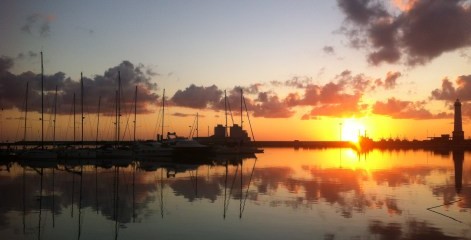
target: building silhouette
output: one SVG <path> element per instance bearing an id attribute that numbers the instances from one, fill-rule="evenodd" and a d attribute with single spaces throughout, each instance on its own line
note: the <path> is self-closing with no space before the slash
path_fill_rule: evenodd
<path id="1" fill-rule="evenodd" d="M 464 133 L 462 127 L 461 105 L 461 103 L 458 98 L 454 104 L 454 129 L 452 133 L 452 140 L 455 141 L 463 141 L 464 139 Z"/>

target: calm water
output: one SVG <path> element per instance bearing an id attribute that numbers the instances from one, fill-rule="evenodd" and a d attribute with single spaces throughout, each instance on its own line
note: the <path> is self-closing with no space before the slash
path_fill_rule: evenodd
<path id="1" fill-rule="evenodd" d="M 471 239 L 471 153 L 445 153 L 439 154 L 421 151 L 373 152 L 359 156 L 354 151 L 347 149 L 309 150 L 277 149 L 267 149 L 256 158 L 244 159 L 242 163 L 235 158 L 229 159 L 219 158 L 211 165 L 201 165 L 162 163 L 122 163 L 118 166 L 108 165 L 95 167 L 92 163 L 81 166 L 76 162 L 58 163 L 56 167 L 37 167 L 15 162 L 1 165 L 0 178 L 0 239 L 7 239 L 370 239 Z"/>

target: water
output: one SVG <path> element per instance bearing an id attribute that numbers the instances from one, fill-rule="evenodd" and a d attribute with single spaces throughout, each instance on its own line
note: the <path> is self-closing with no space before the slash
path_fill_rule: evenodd
<path id="1" fill-rule="evenodd" d="M 360 155 L 348 149 L 305 150 L 283 149 L 265 149 L 265 153 L 243 161 L 241 165 L 237 158 L 219 158 L 211 165 L 176 164 L 165 162 L 158 164 L 120 162 L 120 166 L 110 164 L 96 167 L 91 163 L 82 166 L 76 162 L 58 163 L 56 168 L 36 166 L 32 167 L 20 162 L 3 163 L 0 168 L 0 239 L 7 239 L 370 239 L 471 239 L 471 153 L 436 153 L 421 151 L 403 151 L 387 152 L 375 151 Z M 462 178 L 455 179 L 455 162 L 458 170 L 462 170 Z"/>

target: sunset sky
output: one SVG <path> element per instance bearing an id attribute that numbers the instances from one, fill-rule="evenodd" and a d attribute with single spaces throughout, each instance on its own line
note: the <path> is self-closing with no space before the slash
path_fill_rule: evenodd
<path id="1" fill-rule="evenodd" d="M 159 115 L 163 88 L 168 106 L 165 110 L 165 131 L 176 131 L 179 135 L 188 136 L 195 114 L 199 114 L 199 136 L 207 136 L 216 124 L 224 124 L 224 91 L 226 91 L 236 124 L 240 123 L 240 88 L 244 89 L 244 94 L 256 140 L 339 140 L 351 140 L 361 131 L 374 139 L 387 138 L 423 139 L 453 132 L 453 103 L 458 97 L 463 103 L 463 126 L 466 138 L 471 136 L 471 26 L 471 0 L 407 0 L 375 1 L 371 0 L 223 1 L 17 1 L 5 0 L 0 5 L 0 71 L 1 141 L 17 141 L 23 138 L 23 128 L 26 82 L 30 84 L 28 109 L 27 139 L 39 139 L 40 85 L 40 51 L 44 53 L 46 139 L 51 139 L 52 113 L 56 85 L 59 92 L 57 103 L 57 137 L 70 140 L 73 136 L 72 104 L 74 92 L 76 96 L 76 111 L 80 115 L 80 72 L 84 75 L 85 139 L 95 140 L 98 100 L 101 95 L 100 139 L 112 139 L 115 93 L 117 86 L 117 71 L 121 73 L 124 139 L 132 136 L 134 89 L 138 85 L 138 101 L 137 138 L 142 139 L 154 138 L 160 123 Z M 76 115 L 76 139 L 80 132 L 80 116 Z M 244 119 L 244 128 L 248 130 L 248 120 Z"/>

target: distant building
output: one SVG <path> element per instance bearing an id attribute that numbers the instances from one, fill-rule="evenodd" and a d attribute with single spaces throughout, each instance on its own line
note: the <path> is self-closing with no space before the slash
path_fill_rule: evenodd
<path id="1" fill-rule="evenodd" d="M 441 142 L 445 143 L 449 141 L 450 139 L 450 135 L 448 134 L 441 134 L 441 136 L 437 137 L 431 137 L 430 139 L 435 142 Z"/>
<path id="2" fill-rule="evenodd" d="M 461 107 L 461 103 L 458 98 L 454 104 L 454 129 L 452 135 L 452 140 L 455 141 L 463 141 L 464 139 L 464 132 L 462 128 L 462 122 Z"/>
<path id="3" fill-rule="evenodd" d="M 222 138 L 223 140 L 226 136 L 226 129 L 223 125 L 219 124 L 215 127 L 214 128 L 214 138 L 220 139 Z"/>
<path id="4" fill-rule="evenodd" d="M 229 134 L 230 135 L 226 136 L 226 127 L 220 124 L 219 124 L 214 127 L 214 135 L 213 135 L 209 137 L 202 137 L 192 138 L 203 144 L 224 144 L 231 143 L 236 144 L 247 143 L 251 142 L 251 140 L 246 130 L 243 130 L 239 125 L 235 124 L 229 128 Z"/>
<path id="5" fill-rule="evenodd" d="M 248 133 L 244 130 L 239 125 L 235 124 L 231 127 L 230 128 L 230 137 L 231 139 L 235 139 L 239 141 L 248 142 L 250 142 L 250 138 L 248 137 Z"/>

